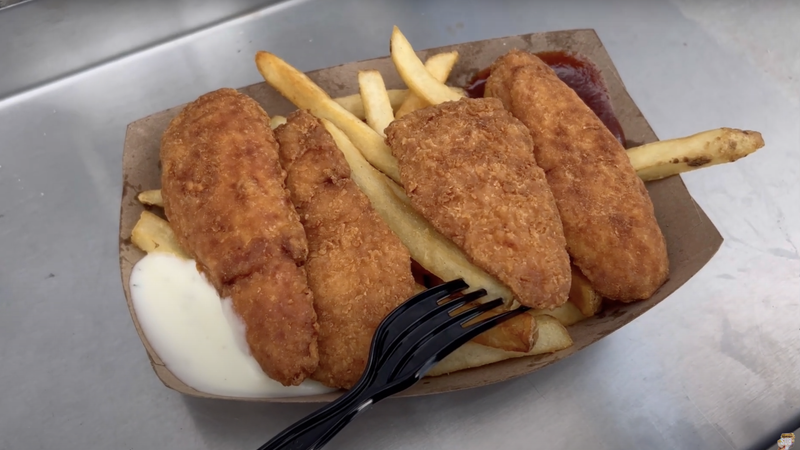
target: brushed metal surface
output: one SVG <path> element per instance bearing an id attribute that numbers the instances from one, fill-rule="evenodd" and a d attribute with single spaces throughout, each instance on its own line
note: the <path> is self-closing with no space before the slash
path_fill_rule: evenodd
<path id="1" fill-rule="evenodd" d="M 3 65 L 0 80 L 0 99 L 49 83 L 67 74 L 77 74 L 137 52 L 151 46 L 162 44 L 256 13 L 281 0 L 169 0 L 139 0 L 134 2 L 122 0 L 90 1 L 29 0 L 25 3 L 11 2 L 14 7 L 3 11 L 0 46 L 0 61 L 9 61 Z"/>
<path id="2" fill-rule="evenodd" d="M 696 277 L 652 311 L 583 352 L 531 376 L 494 386 L 433 397 L 387 401 L 360 418 L 329 445 L 331 449 L 636 448 L 764 448 L 774 445 L 780 434 L 800 427 L 800 235 L 800 111 L 793 77 L 800 77 L 800 43 L 790 44 L 797 23 L 786 19 L 795 2 L 716 2 L 714 10 L 691 8 L 688 1 L 627 0 L 550 2 L 294 1 L 258 8 L 257 2 L 129 2 L 149 6 L 147 12 L 121 2 L 35 0 L 0 12 L 0 144 L 0 449 L 65 448 L 253 449 L 314 407 L 191 400 L 162 387 L 152 372 L 125 307 L 117 269 L 117 223 L 121 183 L 121 148 L 127 123 L 223 86 L 239 87 L 260 81 L 252 57 L 259 48 L 276 52 L 301 69 L 308 70 L 387 54 L 390 28 L 397 23 L 417 48 L 538 31 L 587 27 L 597 29 L 634 100 L 662 139 L 722 126 L 761 130 L 768 147 L 736 164 L 711 168 L 683 176 L 689 190 L 726 238 L 718 254 Z M 770 53 L 773 42 L 780 42 L 780 52 Z M 742 19 L 753 15 L 764 20 L 756 23 Z"/>

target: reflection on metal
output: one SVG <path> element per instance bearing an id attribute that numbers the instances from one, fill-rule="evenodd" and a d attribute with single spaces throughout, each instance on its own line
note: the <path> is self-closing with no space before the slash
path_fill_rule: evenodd
<path id="1" fill-rule="evenodd" d="M 282 0 L 174 0 L 165 2 L 160 0 L 118 1 L 105 4 L 92 0 L 24 0 L 13 7 L 0 12 L 0 61 L 14 61 L 16 64 L 3 64 L 0 80 L 0 102 L 11 97 L 58 81 L 64 78 L 80 74 L 161 45 L 174 43 L 179 40 L 217 27 L 234 25 L 237 20 L 258 15 Z M 108 26 L 117 21 L 121 22 L 119 26 Z"/>
<path id="2" fill-rule="evenodd" d="M 27 2 L 31 1 L 33 0 L 0 0 L 0 9 L 1 9 Z"/>

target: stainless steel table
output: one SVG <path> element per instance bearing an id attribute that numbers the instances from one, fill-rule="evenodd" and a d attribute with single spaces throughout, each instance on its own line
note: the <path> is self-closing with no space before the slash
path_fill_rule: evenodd
<path id="1" fill-rule="evenodd" d="M 256 49 L 270 49 L 304 70 L 387 54 L 391 25 L 398 24 L 418 48 L 537 31 L 584 27 L 597 28 L 630 92 L 660 137 L 672 138 L 724 125 L 762 131 L 768 147 L 748 159 L 684 176 L 688 188 L 727 239 L 716 257 L 693 279 L 653 311 L 581 353 L 533 375 L 500 385 L 433 397 L 386 401 L 358 420 L 331 443 L 332 449 L 722 448 L 765 448 L 800 424 L 800 116 L 800 40 L 800 2 L 771 0 L 740 2 L 718 0 L 522 2 L 312 1 L 263 5 L 255 0 L 100 2 L 35 0 L 0 11 L 0 449 L 89 448 L 168 449 L 252 449 L 314 407 L 215 402 L 187 398 L 163 388 L 152 372 L 125 307 L 118 274 L 117 238 L 122 144 L 126 123 L 223 86 L 237 87 L 260 81 L 252 60 Z"/>

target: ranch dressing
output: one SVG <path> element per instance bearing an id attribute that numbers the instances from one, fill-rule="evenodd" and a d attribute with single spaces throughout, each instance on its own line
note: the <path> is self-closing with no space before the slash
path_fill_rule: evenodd
<path id="1" fill-rule="evenodd" d="M 262 398 L 314 395 L 334 391 L 310 379 L 298 386 L 286 387 L 268 377 L 251 355 L 245 339 L 245 325 L 235 313 L 230 298 L 221 299 L 216 290 L 197 269 L 195 262 L 164 253 L 150 253 L 134 266 L 130 281 L 132 300 L 139 323 L 150 344 L 167 367 L 175 376 L 188 385 L 205 393 L 228 396 Z"/>

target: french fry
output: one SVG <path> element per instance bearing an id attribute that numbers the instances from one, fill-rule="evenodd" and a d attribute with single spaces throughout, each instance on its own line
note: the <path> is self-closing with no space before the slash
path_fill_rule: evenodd
<path id="1" fill-rule="evenodd" d="M 332 99 L 352 114 L 361 120 L 365 120 L 366 118 L 363 102 L 360 94 L 355 94 L 351 95 Z M 393 111 L 397 111 L 404 102 L 410 92 L 405 89 L 388 89 L 387 92 Z"/>
<path id="2" fill-rule="evenodd" d="M 378 133 L 381 137 L 385 138 L 384 130 L 394 119 L 394 114 L 386 88 L 381 74 L 376 70 L 359 71 L 358 78 L 360 92 L 365 112 L 366 120 L 369 126 Z"/>
<path id="3" fill-rule="evenodd" d="M 452 92 L 460 97 L 464 97 L 466 96 L 466 92 L 463 88 L 451 86 L 447 86 Z"/>
<path id="4" fill-rule="evenodd" d="M 180 246 L 168 222 L 154 214 L 147 211 L 143 211 L 139 220 L 133 228 L 131 238 L 132 243 L 142 250 L 148 253 L 159 252 L 169 253 L 187 259 L 191 259 Z"/>
<path id="5" fill-rule="evenodd" d="M 593 289 L 590 282 L 576 266 L 572 265 L 572 280 L 569 295 L 569 302 L 575 305 L 585 317 L 590 317 L 598 313 L 602 306 L 602 296 Z"/>
<path id="6" fill-rule="evenodd" d="M 395 196 L 399 200 L 405 205 L 411 208 L 412 206 L 411 201 L 404 189 L 404 188 L 399 185 L 391 180 L 387 180 L 386 183 L 389 187 L 389 188 Z"/>
<path id="7" fill-rule="evenodd" d="M 627 151 L 629 158 L 639 177 L 645 181 L 656 180 L 705 167 L 735 161 L 748 155 L 763 147 L 765 142 L 759 132 L 725 128 L 707 131 L 687 137 L 656 142 L 633 148 Z"/>
<path id="8" fill-rule="evenodd" d="M 442 83 L 446 82 L 453 67 L 458 59 L 458 51 L 439 53 L 428 58 L 425 63 L 425 69 L 438 81 Z M 412 92 L 411 92 L 396 112 L 395 117 L 400 118 L 405 115 L 418 109 L 424 108 L 430 104 L 427 102 Z"/>
<path id="9" fill-rule="evenodd" d="M 163 207 L 163 200 L 161 190 L 157 189 L 158 190 L 149 190 L 140 192 L 137 196 L 138 201 L 146 205 L 156 206 Z"/>
<path id="10" fill-rule="evenodd" d="M 351 177 L 368 198 L 376 211 L 409 250 L 413 259 L 432 273 L 444 280 L 461 278 L 473 288 L 483 288 L 487 290 L 488 298 L 502 298 L 511 304 L 513 296 L 509 289 L 493 277 L 470 263 L 465 254 L 453 243 L 439 233 L 409 205 L 405 203 L 393 193 L 389 180 L 369 164 L 343 131 L 339 130 L 334 124 L 323 118 L 323 123 L 344 155 L 351 169 Z"/>
<path id="11" fill-rule="evenodd" d="M 532 314 L 540 319 L 543 314 L 554 318 L 560 322 L 563 326 L 570 326 L 588 318 L 587 316 L 583 315 L 579 308 L 573 303 L 568 301 L 556 308 L 551 310 L 532 310 Z"/>
<path id="12" fill-rule="evenodd" d="M 256 65 L 266 82 L 274 88 L 299 108 L 306 109 L 319 118 L 329 120 L 342 130 L 371 164 L 394 180 L 399 182 L 399 172 L 396 160 L 382 137 L 367 125 L 336 102 L 331 99 L 329 95 L 304 74 L 273 54 L 261 51 L 256 54 Z"/>
<path id="13" fill-rule="evenodd" d="M 429 371 L 427 376 L 439 376 L 459 371 L 482 366 L 513 358 L 551 353 L 570 347 L 573 343 L 572 339 L 564 326 L 557 320 L 547 315 L 542 315 L 537 318 L 539 330 L 538 338 L 533 348 L 528 352 L 512 352 L 486 346 L 472 342 L 468 342 L 446 357 Z"/>
<path id="14" fill-rule="evenodd" d="M 273 130 L 280 126 L 281 125 L 285 124 L 287 121 L 286 117 L 278 115 L 270 117 L 270 126 Z"/>
<path id="15" fill-rule="evenodd" d="M 530 313 L 523 313 L 492 328 L 472 339 L 472 342 L 486 346 L 507 351 L 522 352 L 524 353 L 532 350 L 538 337 L 538 324 L 534 315 Z"/>
<path id="16" fill-rule="evenodd" d="M 423 99 L 430 105 L 436 105 L 443 102 L 458 100 L 463 97 L 432 76 L 415 53 L 409 42 L 396 26 L 394 26 L 390 42 L 390 54 L 399 74 L 410 90 Z"/>

